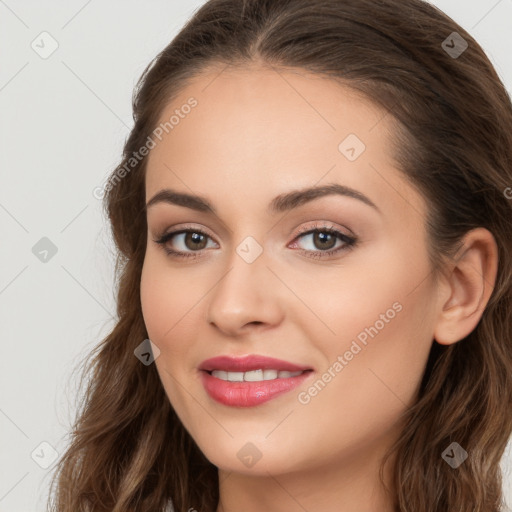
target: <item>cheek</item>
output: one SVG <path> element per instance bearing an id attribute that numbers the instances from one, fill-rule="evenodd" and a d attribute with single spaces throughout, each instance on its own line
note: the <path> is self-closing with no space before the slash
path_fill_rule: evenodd
<path id="1" fill-rule="evenodd" d="M 183 422 L 187 423 L 186 418 L 182 417 L 182 413 L 188 406 L 187 397 L 177 382 L 184 382 L 184 376 L 189 370 L 184 362 L 190 347 L 190 337 L 194 335 L 198 323 L 196 315 L 198 311 L 192 307 L 197 301 L 194 290 L 187 287 L 185 282 L 175 282 L 179 274 L 169 269 L 165 262 L 160 261 L 158 255 L 147 255 L 142 270 L 140 287 L 141 305 L 143 316 L 149 339 L 158 346 L 161 355 L 154 361 L 167 396 Z"/>
<path id="2" fill-rule="evenodd" d="M 361 260 L 351 266 L 351 272 L 343 273 L 344 279 L 335 283 L 324 280 L 321 287 L 309 283 L 308 304 L 322 322 L 317 320 L 311 321 L 311 315 L 301 320 L 303 328 L 321 351 L 324 367 L 319 371 L 337 375 L 325 386 L 326 390 L 322 392 L 325 407 L 330 400 L 344 405 L 341 410 L 349 411 L 355 416 L 362 414 L 361 421 L 368 411 L 381 411 L 384 416 L 411 401 L 421 378 L 432 342 L 434 320 L 433 315 L 433 292 L 428 283 L 429 268 L 427 260 L 418 255 L 414 256 L 406 252 L 384 251 L 372 254 L 372 263 Z"/>
<path id="3" fill-rule="evenodd" d="M 143 265 L 140 284 L 141 304 L 144 320 L 150 339 L 163 348 L 169 344 L 169 340 L 178 338 L 177 333 L 187 328 L 192 333 L 197 322 L 196 317 L 200 310 L 194 306 L 198 303 L 205 292 L 204 286 L 199 283 L 197 278 L 186 272 L 178 272 L 170 267 L 161 255 L 148 251 Z"/>
<path id="4" fill-rule="evenodd" d="M 325 367 L 319 369 L 318 379 L 299 397 L 304 417 L 302 424 L 311 426 L 311 418 L 315 418 L 315 429 L 322 432 L 326 439 L 349 440 L 338 444 L 338 448 L 347 454 L 358 455 L 358 450 L 371 443 L 376 442 L 394 426 L 406 409 L 414 403 L 431 345 L 429 330 L 417 328 L 421 325 L 421 298 L 400 297 L 401 310 L 393 308 L 394 317 L 388 313 L 388 323 L 375 321 L 375 315 L 360 317 L 356 320 L 346 313 L 342 315 L 347 330 L 343 332 L 343 324 L 338 324 L 340 334 L 330 346 L 323 345 L 323 353 L 327 355 Z M 386 314 L 387 301 L 382 301 L 382 307 L 375 312 Z M 357 335 L 363 333 L 367 343 L 362 343 Z M 324 447 L 327 454 L 333 448 L 331 444 Z"/>
<path id="5" fill-rule="evenodd" d="M 140 287 L 141 305 L 144 320 L 150 339 L 158 345 L 165 331 L 169 326 L 164 313 L 166 311 L 172 310 L 172 295 L 165 292 L 166 289 L 165 282 L 158 270 L 158 266 L 151 259 L 146 257 L 142 271 Z"/>
<path id="6" fill-rule="evenodd" d="M 373 243 L 371 248 L 356 251 L 343 260 L 338 269 L 329 267 L 319 268 L 314 272 L 300 272 L 300 279 L 297 279 L 299 271 L 295 271 L 294 290 L 299 297 L 303 298 L 310 311 L 304 321 L 304 328 L 311 333 L 312 339 L 318 339 L 323 336 L 326 341 L 322 344 L 328 347 L 334 343 L 337 350 L 359 334 L 364 338 L 365 329 L 377 323 L 378 330 L 393 322 L 399 307 L 416 299 L 411 293 L 429 273 L 428 264 L 423 255 L 406 248 L 399 248 L 394 243 Z"/>

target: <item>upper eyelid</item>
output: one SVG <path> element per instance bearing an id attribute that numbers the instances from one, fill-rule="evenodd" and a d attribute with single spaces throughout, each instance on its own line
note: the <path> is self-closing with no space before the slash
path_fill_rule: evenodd
<path id="1" fill-rule="evenodd" d="M 180 226 L 176 228 L 173 227 L 172 229 L 163 231 L 159 238 L 164 237 L 171 234 L 175 236 L 182 233 L 191 231 L 196 232 L 200 232 L 206 235 L 211 239 L 217 243 L 215 239 L 216 237 L 211 234 L 208 230 L 202 227 L 199 228 L 194 226 L 184 225 L 185 226 Z"/>
<path id="2" fill-rule="evenodd" d="M 347 228 L 343 228 L 350 232 L 346 233 L 340 228 L 330 221 L 320 221 L 316 220 L 312 221 L 315 225 L 301 227 L 295 234 L 292 240 L 293 242 L 298 238 L 311 234 L 312 232 L 325 230 L 326 231 L 335 231 L 349 238 L 357 238 L 357 235 Z M 173 237 L 188 232 L 201 232 L 207 236 L 218 245 L 219 244 L 216 240 L 216 237 L 211 234 L 206 228 L 193 226 L 193 225 L 186 224 L 182 226 L 174 227 L 168 231 L 165 231 L 156 238 L 160 239 L 169 236 Z"/>
<path id="3" fill-rule="evenodd" d="M 334 226 L 332 222 L 315 220 L 312 226 L 303 226 L 295 235 L 290 243 L 296 244 L 297 241 L 316 232 L 331 232 L 335 239 L 342 242 L 342 246 L 337 248 L 332 248 L 326 251 L 320 250 L 302 249 L 297 251 L 311 258 L 319 260 L 324 260 L 333 257 L 341 256 L 344 252 L 349 252 L 358 246 L 360 242 L 359 236 L 349 229 L 350 234 L 343 233 L 343 229 Z M 215 244 L 219 245 L 214 236 L 212 236 L 205 230 L 188 224 L 184 226 L 175 227 L 154 239 L 154 242 L 161 246 L 169 256 L 176 258 L 183 258 L 190 257 L 197 258 L 201 257 L 208 248 L 204 248 L 197 251 L 166 248 L 166 244 L 176 236 L 182 234 L 189 232 L 201 232 Z"/>

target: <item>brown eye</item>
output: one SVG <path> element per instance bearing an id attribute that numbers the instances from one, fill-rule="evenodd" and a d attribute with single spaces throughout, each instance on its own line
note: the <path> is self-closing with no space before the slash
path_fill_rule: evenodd
<path id="1" fill-rule="evenodd" d="M 193 250 L 199 250 L 204 249 L 206 245 L 207 235 L 197 232 L 189 231 L 185 233 L 184 243 L 187 248 Z"/>
<path id="2" fill-rule="evenodd" d="M 337 238 L 334 234 L 328 232 L 322 231 L 314 231 L 313 241 L 314 245 L 319 249 L 324 250 L 328 250 L 333 248 L 336 244 Z"/>
<path id="3" fill-rule="evenodd" d="M 355 247 L 357 242 L 357 238 L 345 234 L 332 227 L 317 225 L 310 229 L 304 231 L 297 236 L 293 245 L 299 247 L 306 256 L 318 259 L 335 256 L 337 254 Z"/>
<path id="4" fill-rule="evenodd" d="M 324 227 L 320 226 L 301 233 L 294 240 L 309 239 L 309 247 L 301 247 L 296 240 L 293 245 L 299 245 L 300 251 L 309 257 L 316 258 L 320 258 L 331 257 L 346 250 L 354 248 L 357 242 L 356 238 L 347 235 L 331 227 Z M 183 229 L 176 231 L 167 233 L 153 241 L 162 246 L 170 257 L 181 258 L 196 258 L 204 255 L 204 249 L 207 249 L 209 240 L 216 245 L 211 236 L 197 229 Z"/>
<path id="5" fill-rule="evenodd" d="M 184 257 L 197 257 L 203 249 L 207 248 L 208 241 L 212 238 L 210 236 L 197 229 L 182 229 L 182 230 L 171 232 L 163 235 L 158 239 L 153 241 L 162 246 L 169 256 Z"/>

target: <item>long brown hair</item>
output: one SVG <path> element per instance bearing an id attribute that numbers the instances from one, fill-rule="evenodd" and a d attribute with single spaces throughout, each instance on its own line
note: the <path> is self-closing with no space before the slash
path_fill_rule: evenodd
<path id="1" fill-rule="evenodd" d="M 498 512 L 503 503 L 500 462 L 512 431 L 512 202 L 509 198 L 512 184 L 512 107 L 509 95 L 483 50 L 467 32 L 437 8 L 421 0 L 209 0 L 198 10 L 170 44 L 147 66 L 138 83 L 133 98 L 134 126 L 124 146 L 123 158 L 105 187 L 104 205 L 119 252 L 116 266 L 118 323 L 92 354 L 82 373 L 89 378 L 81 400 L 69 447 L 59 462 L 51 488 L 57 479 L 54 510 L 61 512 L 95 511 L 163 511 L 171 499 L 176 512 L 215 512 L 218 501 L 218 469 L 205 458 L 179 420 L 164 391 L 154 364 L 145 367 L 134 355 L 135 348 L 148 337 L 141 311 L 139 287 L 146 246 L 145 183 L 146 156 L 127 166 L 134 153 L 146 144 L 165 106 L 198 74 L 210 67 L 264 62 L 275 67 L 303 69 L 341 82 L 365 94 L 367 98 L 385 109 L 395 125 L 393 151 L 398 168 L 428 201 L 429 252 L 434 276 L 454 254 L 463 235 L 473 228 L 486 227 L 494 236 L 498 246 L 499 265 L 496 285 L 478 326 L 463 340 L 447 347 L 433 342 L 417 402 L 405 412 L 404 431 L 390 452 L 396 452 L 394 482 L 399 512 Z M 468 451 L 469 458 L 454 471 L 440 456 L 453 441 Z"/>

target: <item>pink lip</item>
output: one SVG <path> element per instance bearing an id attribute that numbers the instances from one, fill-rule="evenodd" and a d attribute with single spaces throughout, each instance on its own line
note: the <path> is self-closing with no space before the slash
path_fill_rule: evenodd
<path id="1" fill-rule="evenodd" d="M 204 388 L 212 399 L 224 405 L 235 407 L 250 407 L 258 405 L 268 401 L 298 386 L 314 372 L 307 371 L 295 377 L 283 378 L 277 378 L 272 380 L 255 382 L 231 382 L 223 380 L 213 376 L 206 371 L 201 371 L 201 378 Z"/>
<path id="2" fill-rule="evenodd" d="M 208 359 L 202 362 L 198 369 L 207 371 L 218 370 L 237 372 L 242 372 L 260 369 L 275 369 L 279 371 L 297 371 L 310 370 L 313 368 L 306 366 L 301 366 L 282 360 L 259 355 L 248 355 L 240 357 L 235 357 L 234 356 L 220 356 Z"/>
<path id="3" fill-rule="evenodd" d="M 199 367 L 202 383 L 206 391 L 212 399 L 222 404 L 235 407 L 249 407 L 261 404 L 297 387 L 314 372 L 312 368 L 269 357 L 258 355 L 249 355 L 241 357 L 219 356 L 203 361 Z M 254 382 L 245 381 L 241 382 L 229 382 L 213 376 L 209 372 L 216 370 L 235 372 L 244 372 L 259 369 L 274 369 L 280 371 L 304 371 L 303 374 L 293 377 Z"/>

